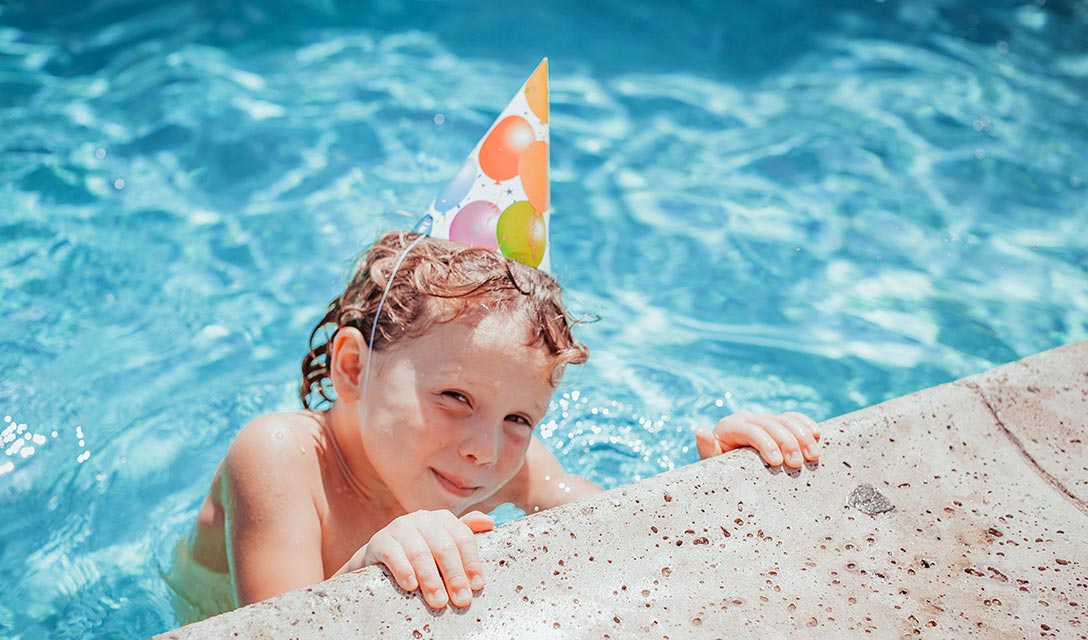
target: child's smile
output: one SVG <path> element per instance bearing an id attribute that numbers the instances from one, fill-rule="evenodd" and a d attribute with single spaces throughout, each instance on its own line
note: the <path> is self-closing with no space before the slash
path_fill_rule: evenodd
<path id="1" fill-rule="evenodd" d="M 551 379 L 555 363 L 542 348 L 526 346 L 527 331 L 520 317 L 491 312 L 478 320 L 465 318 L 433 326 L 425 335 L 374 353 L 368 397 L 356 406 L 367 455 L 378 479 L 406 510 L 446 508 L 458 513 L 482 501 L 508 482 L 521 467 L 534 427 L 544 416 L 554 390 Z"/>
<path id="2" fill-rule="evenodd" d="M 481 486 L 470 486 L 454 480 L 445 474 L 431 467 L 430 471 L 434 474 L 436 480 L 442 489 L 460 498 L 465 498 L 474 494 Z"/>

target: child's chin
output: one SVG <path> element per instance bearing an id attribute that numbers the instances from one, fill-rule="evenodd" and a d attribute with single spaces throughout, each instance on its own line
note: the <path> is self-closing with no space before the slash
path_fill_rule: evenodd
<path id="1" fill-rule="evenodd" d="M 417 511 L 431 511 L 446 510 L 458 514 L 465 510 L 469 503 L 475 503 L 475 500 L 467 499 L 457 499 L 439 490 L 431 490 L 430 493 L 407 500 L 402 503 L 406 512 L 411 513 Z"/>

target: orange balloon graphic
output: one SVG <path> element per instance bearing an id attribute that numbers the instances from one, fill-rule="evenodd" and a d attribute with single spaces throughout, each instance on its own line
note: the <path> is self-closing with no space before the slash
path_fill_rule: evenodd
<path id="1" fill-rule="evenodd" d="M 529 78 L 525 86 L 525 97 L 532 112 L 540 119 L 543 124 L 547 124 L 549 119 L 548 69 L 548 60 L 544 59 Z"/>
<path id="2" fill-rule="evenodd" d="M 529 145 L 522 154 L 518 163 L 518 173 L 528 200 L 539 213 L 547 210 L 550 204 L 549 183 L 549 150 L 547 141 L 536 141 Z"/>
<path id="3" fill-rule="evenodd" d="M 498 181 L 507 180 L 517 175 L 519 160 L 523 152 L 535 139 L 532 127 L 525 119 L 519 116 L 508 116 L 497 123 L 481 145 L 479 156 L 480 167 L 485 174 Z"/>

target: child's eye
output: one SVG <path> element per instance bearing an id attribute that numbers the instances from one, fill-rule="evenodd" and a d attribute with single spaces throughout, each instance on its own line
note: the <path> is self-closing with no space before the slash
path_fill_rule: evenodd
<path id="1" fill-rule="evenodd" d="M 467 405 L 471 404 L 466 396 L 456 391 L 443 391 L 442 395 L 450 398 Z"/>
<path id="2" fill-rule="evenodd" d="M 506 420 L 515 422 L 532 428 L 533 424 L 525 417 L 520 415 L 514 414 L 506 416 Z"/>

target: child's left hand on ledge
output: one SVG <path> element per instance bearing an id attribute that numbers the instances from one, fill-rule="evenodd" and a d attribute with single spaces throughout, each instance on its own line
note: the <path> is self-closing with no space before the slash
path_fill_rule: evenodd
<path id="1" fill-rule="evenodd" d="M 720 420 L 713 431 L 705 428 L 697 429 L 695 434 L 699 458 L 704 459 L 741 447 L 748 446 L 755 448 L 767 464 L 774 466 L 785 465 L 792 468 L 800 468 L 805 461 L 813 462 L 819 459 L 819 427 L 813 419 L 796 412 L 789 412 L 777 415 L 757 414 L 742 410 Z"/>

